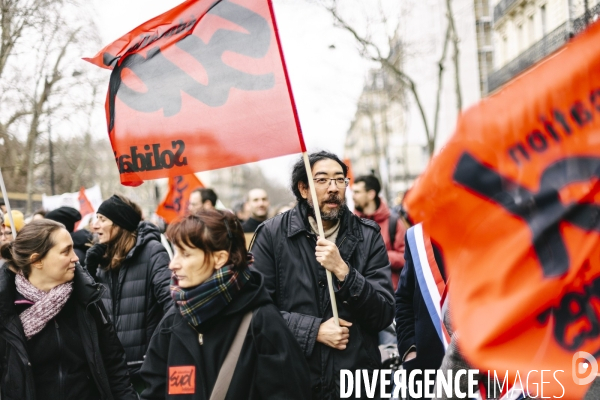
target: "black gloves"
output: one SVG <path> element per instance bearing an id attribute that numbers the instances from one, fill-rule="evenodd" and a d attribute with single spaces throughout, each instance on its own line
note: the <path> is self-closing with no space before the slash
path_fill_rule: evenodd
<path id="1" fill-rule="evenodd" d="M 92 277 L 96 278 L 96 271 L 99 265 L 105 264 L 107 260 L 104 257 L 108 248 L 106 244 L 97 243 L 90 248 L 86 253 L 86 261 L 85 259 L 86 266 Z"/>

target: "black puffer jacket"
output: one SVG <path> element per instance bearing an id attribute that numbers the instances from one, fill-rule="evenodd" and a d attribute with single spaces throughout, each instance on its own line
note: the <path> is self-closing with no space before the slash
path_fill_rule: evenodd
<path id="1" fill-rule="evenodd" d="M 183 318 L 178 308 L 174 308 L 166 315 L 154 335 L 141 371 L 148 388 L 141 395 L 143 400 L 175 399 L 208 400 L 212 391 L 221 367 L 244 315 L 252 309 L 253 316 L 226 396 L 227 400 L 290 399 L 304 400 L 310 398 L 310 373 L 301 350 L 264 288 L 261 275 L 251 271 L 251 277 L 236 298 L 219 314 L 194 328 Z M 186 382 L 186 376 L 190 376 L 192 368 L 195 380 Z M 179 390 L 189 394 L 185 396 L 175 393 Z M 198 342 L 202 333 L 202 345 Z M 179 366 L 181 373 L 176 372 Z"/>
<path id="2" fill-rule="evenodd" d="M 124 352 L 100 299 L 104 288 L 94 282 L 90 275 L 78 264 L 75 274 L 73 291 L 69 300 L 55 318 L 48 323 L 44 329 L 27 342 L 22 326 L 18 309 L 14 303 L 18 295 L 15 284 L 15 274 L 5 267 L 0 268 L 0 396 L 3 400 L 66 399 L 99 398 L 105 400 L 136 400 L 137 396 L 131 385 L 124 358 Z M 57 360 L 57 367 L 52 366 L 53 360 Z M 36 394 L 36 386 L 40 388 Z"/>
<path id="3" fill-rule="evenodd" d="M 361 219 L 344 209 L 336 242 L 343 260 L 350 266 L 350 272 L 341 286 L 334 277 L 339 317 L 352 323 L 349 341 L 346 350 L 338 351 L 315 341 L 321 323 L 332 317 L 325 270 L 315 259 L 316 236 L 312 232 L 308 223 L 306 202 L 302 202 L 293 209 L 264 222 L 257 230 L 251 250 L 255 258 L 255 268 L 265 276 L 265 286 L 285 319 L 289 328 L 296 337 L 308 360 L 311 371 L 313 398 L 322 399 L 339 398 L 339 378 L 341 369 L 363 369 L 370 370 L 381 368 L 381 357 L 378 347 L 378 332 L 391 324 L 394 313 L 394 302 L 390 272 L 390 264 L 379 226 L 373 221 Z"/>
<path id="4" fill-rule="evenodd" d="M 168 268 L 169 258 L 167 251 L 161 243 L 159 230 L 152 224 L 143 221 L 138 225 L 136 245 L 127 255 L 122 266 L 116 271 L 105 270 L 98 267 L 95 278 L 109 289 L 104 292 L 103 301 L 110 314 L 119 338 L 125 349 L 127 362 L 131 374 L 135 376 L 141 366 L 148 345 L 155 329 L 162 318 L 172 305 L 169 288 L 171 273 Z"/>

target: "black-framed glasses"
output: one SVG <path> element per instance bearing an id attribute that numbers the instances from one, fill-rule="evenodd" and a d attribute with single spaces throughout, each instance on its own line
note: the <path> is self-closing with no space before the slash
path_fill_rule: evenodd
<path id="1" fill-rule="evenodd" d="M 319 178 L 314 178 L 313 180 L 317 186 L 322 187 L 328 187 L 331 183 L 331 181 L 334 181 L 336 186 L 339 188 L 344 188 L 348 186 L 350 181 L 350 179 L 348 178 L 344 178 L 340 177 L 336 178 L 326 178 L 323 177 Z"/>

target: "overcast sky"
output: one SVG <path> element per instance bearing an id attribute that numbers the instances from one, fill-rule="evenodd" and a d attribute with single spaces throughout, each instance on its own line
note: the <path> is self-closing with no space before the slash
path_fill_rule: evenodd
<path id="1" fill-rule="evenodd" d="M 359 56 L 354 40 L 349 34 L 333 26 L 331 16 L 319 6 L 309 3 L 305 0 L 273 0 L 278 26 L 302 128 L 309 151 L 326 149 L 342 155 L 345 136 L 355 113 L 356 106 L 368 69 L 373 66 Z M 111 42 L 147 20 L 181 3 L 175 0 L 94 0 L 98 25 L 105 45 Z M 296 160 L 297 156 L 289 156 L 259 163 L 268 176 L 285 184 L 289 178 L 290 165 Z"/>

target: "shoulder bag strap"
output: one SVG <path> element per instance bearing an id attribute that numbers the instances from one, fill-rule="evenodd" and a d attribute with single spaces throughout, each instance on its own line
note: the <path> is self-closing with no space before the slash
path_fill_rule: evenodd
<path id="1" fill-rule="evenodd" d="M 252 317 L 252 311 L 250 311 L 244 315 L 232 344 L 221 367 L 214 387 L 209 400 L 224 400 L 229 388 L 235 368 L 237 364 L 241 351 Z"/>

